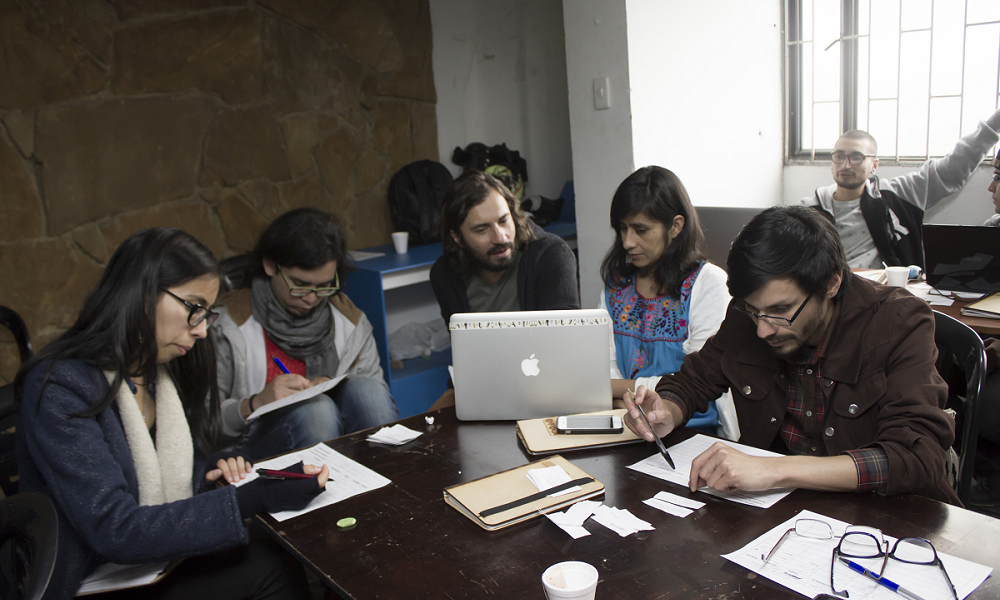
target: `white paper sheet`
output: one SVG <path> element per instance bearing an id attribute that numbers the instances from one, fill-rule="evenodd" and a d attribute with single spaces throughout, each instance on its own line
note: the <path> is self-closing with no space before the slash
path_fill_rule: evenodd
<path id="1" fill-rule="evenodd" d="M 325 490 L 304 508 L 296 511 L 284 511 L 270 514 L 280 522 L 371 490 L 377 489 L 390 483 L 390 480 L 337 452 L 321 442 L 315 446 L 281 456 L 277 458 L 257 463 L 253 467 L 279 470 L 300 462 L 316 465 L 328 465 L 330 474 Z M 243 485 L 259 477 L 254 471 L 247 478 L 233 485 Z"/>
<path id="2" fill-rule="evenodd" d="M 253 420 L 263 415 L 278 409 L 306 400 L 310 399 L 334 387 L 342 381 L 347 375 L 344 375 L 316 385 L 271 403 L 265 405 L 257 409 L 247 417 L 247 420 Z"/>
<path id="3" fill-rule="evenodd" d="M 539 491 L 543 491 L 571 481 L 569 474 L 560 465 L 555 465 L 551 467 L 532 469 L 528 470 L 526 474 L 527 478 L 534 484 Z M 576 486 L 548 495 L 554 497 L 580 491 L 580 486 Z"/>
<path id="4" fill-rule="evenodd" d="M 135 565 L 124 565 L 113 563 L 106 563 L 100 566 L 81 583 L 78 594 L 102 592 L 149 584 L 159 576 L 168 565 L 168 560 L 163 562 Z"/>
<path id="5" fill-rule="evenodd" d="M 600 506 L 600 502 L 584 500 L 573 505 L 564 512 L 547 513 L 546 517 L 575 539 L 591 535 L 589 531 L 581 525 L 594 513 L 597 506 Z"/>
<path id="6" fill-rule="evenodd" d="M 692 509 L 686 508 L 667 502 L 658 499 L 654 497 L 643 501 L 643 503 L 669 514 L 681 518 L 685 518 L 694 512 Z"/>
<path id="7" fill-rule="evenodd" d="M 639 531 L 656 529 L 651 524 L 631 514 L 628 510 L 607 506 L 602 504 L 596 507 L 592 516 L 595 521 L 617 533 L 620 537 L 625 537 Z"/>
<path id="8" fill-rule="evenodd" d="M 423 433 L 408 428 L 398 423 L 390 427 L 383 427 L 375 433 L 368 436 L 366 441 L 391 445 L 401 445 L 419 437 Z"/>
<path id="9" fill-rule="evenodd" d="M 375 252 L 356 250 L 348 251 L 348 255 L 356 262 L 367 260 L 374 258 L 385 256 L 385 253 L 379 252 Z"/>
<path id="10" fill-rule="evenodd" d="M 628 468 L 686 487 L 689 483 L 691 462 L 710 447 L 714 443 L 721 440 L 700 434 L 675 445 L 668 449 L 677 469 L 670 469 L 662 455 L 657 453 L 644 460 L 629 466 Z M 791 489 L 780 489 L 763 492 L 748 492 L 744 491 L 720 492 L 704 486 L 700 491 L 725 499 L 752 506 L 766 508 L 771 506 L 792 491 Z M 726 445 L 752 456 L 773 457 L 782 456 L 776 453 L 726 441 Z"/>
<path id="11" fill-rule="evenodd" d="M 810 598 L 822 593 L 830 593 L 830 571 L 833 550 L 849 524 L 809 511 L 802 512 L 736 551 L 722 556 L 729 560 Z M 889 559 L 883 576 L 908 589 L 915 590 L 926 600 L 948 600 L 953 597 L 939 568 L 923 565 L 912 565 Z M 945 554 L 939 550 L 938 553 L 961 599 L 970 594 L 991 574 L 991 568 Z M 849 591 L 850 599 L 901 600 L 901 596 L 850 570 L 838 562 L 835 568 L 836 586 Z M 790 534 L 765 566 L 761 557 L 767 554 L 786 531 L 794 526 L 795 520 L 804 518 L 826 521 L 831 525 L 835 538 L 828 540 L 818 540 Z M 883 559 L 853 559 L 858 563 L 878 571 Z M 886 535 L 885 539 L 892 544 L 896 539 Z"/>

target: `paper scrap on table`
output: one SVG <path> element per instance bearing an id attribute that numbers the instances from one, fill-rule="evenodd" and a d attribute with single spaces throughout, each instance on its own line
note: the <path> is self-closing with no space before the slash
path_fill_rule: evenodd
<path id="1" fill-rule="evenodd" d="M 602 505 L 597 506 L 592 517 L 595 521 L 617 533 L 620 537 L 625 537 L 639 531 L 650 531 L 655 529 L 651 524 L 631 514 L 628 510 Z"/>
<path id="2" fill-rule="evenodd" d="M 116 590 L 131 587 L 152 583 L 164 570 L 169 564 L 168 560 L 162 562 L 133 565 L 124 565 L 113 563 L 106 563 L 97 567 L 93 573 L 83 580 L 77 594 Z"/>
<path id="3" fill-rule="evenodd" d="M 573 505 L 565 511 L 561 512 L 546 513 L 547 518 L 558 526 L 575 539 L 590 535 L 590 532 L 581 525 L 594 513 L 594 511 L 602 503 L 595 501 L 584 500 Z"/>
<path id="4" fill-rule="evenodd" d="M 346 376 L 346 374 L 311 387 L 276 401 L 272 402 L 260 407 L 248 416 L 246 420 L 253 420 L 263 415 L 287 406 L 310 399 L 338 385 Z"/>
<path id="5" fill-rule="evenodd" d="M 950 292 L 933 291 L 933 288 L 928 284 L 924 282 L 914 282 L 907 285 L 907 290 L 917 297 L 922 299 L 930 305 L 935 306 L 949 306 L 953 305 L 954 301 L 950 296 Z"/>
<path id="6" fill-rule="evenodd" d="M 410 429 L 400 424 L 396 424 L 390 427 L 383 427 L 375 433 L 368 436 L 367 441 L 392 445 L 401 445 L 413 440 L 420 436 L 421 432 Z"/>
<path id="7" fill-rule="evenodd" d="M 256 463 L 254 472 L 249 474 L 247 478 L 234 484 L 238 486 L 254 480 L 258 477 L 256 468 L 280 470 L 298 463 L 328 466 L 330 475 L 325 489 L 304 508 L 300 510 L 271 513 L 272 517 L 281 522 L 294 517 L 389 484 L 390 480 L 347 457 L 342 455 L 323 443 L 272 459 Z"/>
<path id="8" fill-rule="evenodd" d="M 539 491 L 543 491 L 562 484 L 571 481 L 571 477 L 560 465 L 555 466 L 528 470 L 526 475 Z M 549 495 L 549 497 L 555 497 L 577 491 L 581 489 L 578 485 Z"/>
<path id="9" fill-rule="evenodd" d="M 722 557 L 759 574 L 810 599 L 822 593 L 830 594 L 830 574 L 832 553 L 849 523 L 804 510 L 752 541 L 742 548 Z M 909 564 L 890 559 L 886 574 L 892 581 L 912 590 L 920 590 L 920 596 L 929 600 L 946 600 L 953 597 L 940 570 L 919 564 Z M 991 568 L 943 553 L 939 549 L 938 554 L 960 598 L 964 598 L 975 590 L 991 574 Z M 848 590 L 851 599 L 859 598 L 875 600 L 901 600 L 901 596 L 854 572 L 839 562 L 834 565 L 837 588 Z M 790 529 L 798 519 L 814 519 L 830 523 L 834 538 L 826 540 L 789 535 L 767 563 L 763 565 L 763 556 L 767 555 L 784 533 Z M 883 561 L 882 557 L 874 559 L 852 559 L 858 563 L 875 571 L 880 569 Z M 896 538 L 883 535 L 891 548 Z"/>
<path id="10" fill-rule="evenodd" d="M 690 515 L 696 510 L 705 506 L 705 503 L 680 496 L 663 491 L 656 494 L 653 498 L 643 501 L 647 505 L 672 515 L 684 518 Z"/>
<path id="11" fill-rule="evenodd" d="M 628 468 L 686 487 L 689 485 L 691 462 L 719 439 L 697 433 L 694 437 L 670 447 L 669 451 L 676 468 L 670 469 L 662 455 L 657 453 L 644 460 L 629 466 Z M 765 508 L 769 507 L 790 493 L 793 489 L 780 489 L 763 492 L 748 492 L 739 490 L 734 492 L 720 492 L 704 486 L 700 491 L 728 500 L 752 506 Z M 724 441 L 726 445 L 751 456 L 775 457 L 782 456 L 776 453 L 728 441 Z"/>

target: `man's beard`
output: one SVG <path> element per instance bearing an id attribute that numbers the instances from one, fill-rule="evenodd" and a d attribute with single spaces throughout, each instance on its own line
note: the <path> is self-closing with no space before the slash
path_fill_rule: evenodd
<path id="1" fill-rule="evenodd" d="M 489 250 L 484 253 L 479 253 L 472 251 L 469 252 L 471 258 L 478 268 L 488 271 L 497 272 L 501 272 L 505 271 L 513 265 L 516 253 L 513 252 L 507 257 L 498 261 L 492 259 L 493 256 L 502 252 L 508 249 L 513 249 L 513 242 L 508 242 L 504 244 L 494 244 Z"/>

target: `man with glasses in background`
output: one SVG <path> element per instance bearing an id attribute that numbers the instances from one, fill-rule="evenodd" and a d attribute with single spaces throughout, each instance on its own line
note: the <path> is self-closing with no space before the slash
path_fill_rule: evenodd
<path id="1" fill-rule="evenodd" d="M 238 444 L 254 461 L 395 420 L 399 413 L 383 377 L 370 322 L 363 313 L 338 289 L 347 272 L 346 240 L 335 217 L 317 209 L 303 208 L 290 211 L 273 221 L 261 236 L 254 251 L 255 275 L 249 287 L 235 290 L 220 297 L 220 317 L 213 329 L 216 344 L 223 425 L 228 434 L 240 437 Z M 340 375 L 348 377 L 328 392 L 264 415 L 248 423 L 248 416 L 263 406 Z"/>
<path id="2" fill-rule="evenodd" d="M 945 197 L 960 190 L 989 149 L 1000 137 L 1000 110 L 981 123 L 974 132 L 962 138 L 948 156 L 926 161 L 917 171 L 889 179 L 881 179 L 874 175 L 879 165 L 876 140 L 864 131 L 852 130 L 843 134 L 834 145 L 831 164 L 834 184 L 816 189 L 815 194 L 799 200 L 801 204 L 821 208 L 833 217 L 844 245 L 849 266 L 853 268 L 882 268 L 883 264 L 891 266 L 923 265 L 922 226 L 924 212 Z"/>
<path id="3" fill-rule="evenodd" d="M 878 285 L 852 274 L 834 225 L 819 212 L 799 205 L 769 208 L 750 220 L 732 244 L 727 263 L 732 301 L 718 333 L 698 352 L 687 355 L 679 372 L 662 377 L 655 391 L 639 386 L 634 400 L 626 394 L 626 423 L 632 431 L 650 441 L 669 433 L 728 389 L 733 392 L 742 444 L 786 454 L 782 457 L 752 457 L 719 442 L 692 461 L 690 481 L 691 490 L 706 486 L 722 491 L 760 491 L 785 487 L 835 491 L 877 492 L 883 494 L 917 493 L 957 504 L 957 496 L 945 478 L 945 455 L 954 440 L 954 421 L 943 410 L 948 388 L 935 370 L 934 318 L 928 304 L 903 290 Z M 634 403 L 643 404 L 655 433 L 643 424 Z"/>

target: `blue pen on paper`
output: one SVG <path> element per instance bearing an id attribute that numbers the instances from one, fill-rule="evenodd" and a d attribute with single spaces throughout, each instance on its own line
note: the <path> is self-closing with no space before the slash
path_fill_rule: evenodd
<path id="1" fill-rule="evenodd" d="M 880 577 L 861 565 L 852 561 L 848 560 L 843 557 L 839 557 L 840 561 L 846 565 L 852 570 L 876 582 L 880 585 L 910 600 L 924 600 L 922 597 L 884 577 Z"/>
<path id="2" fill-rule="evenodd" d="M 291 374 L 288 370 L 283 364 L 277 357 L 273 357 L 274 362 L 275 362 L 280 369 L 286 374 Z"/>

